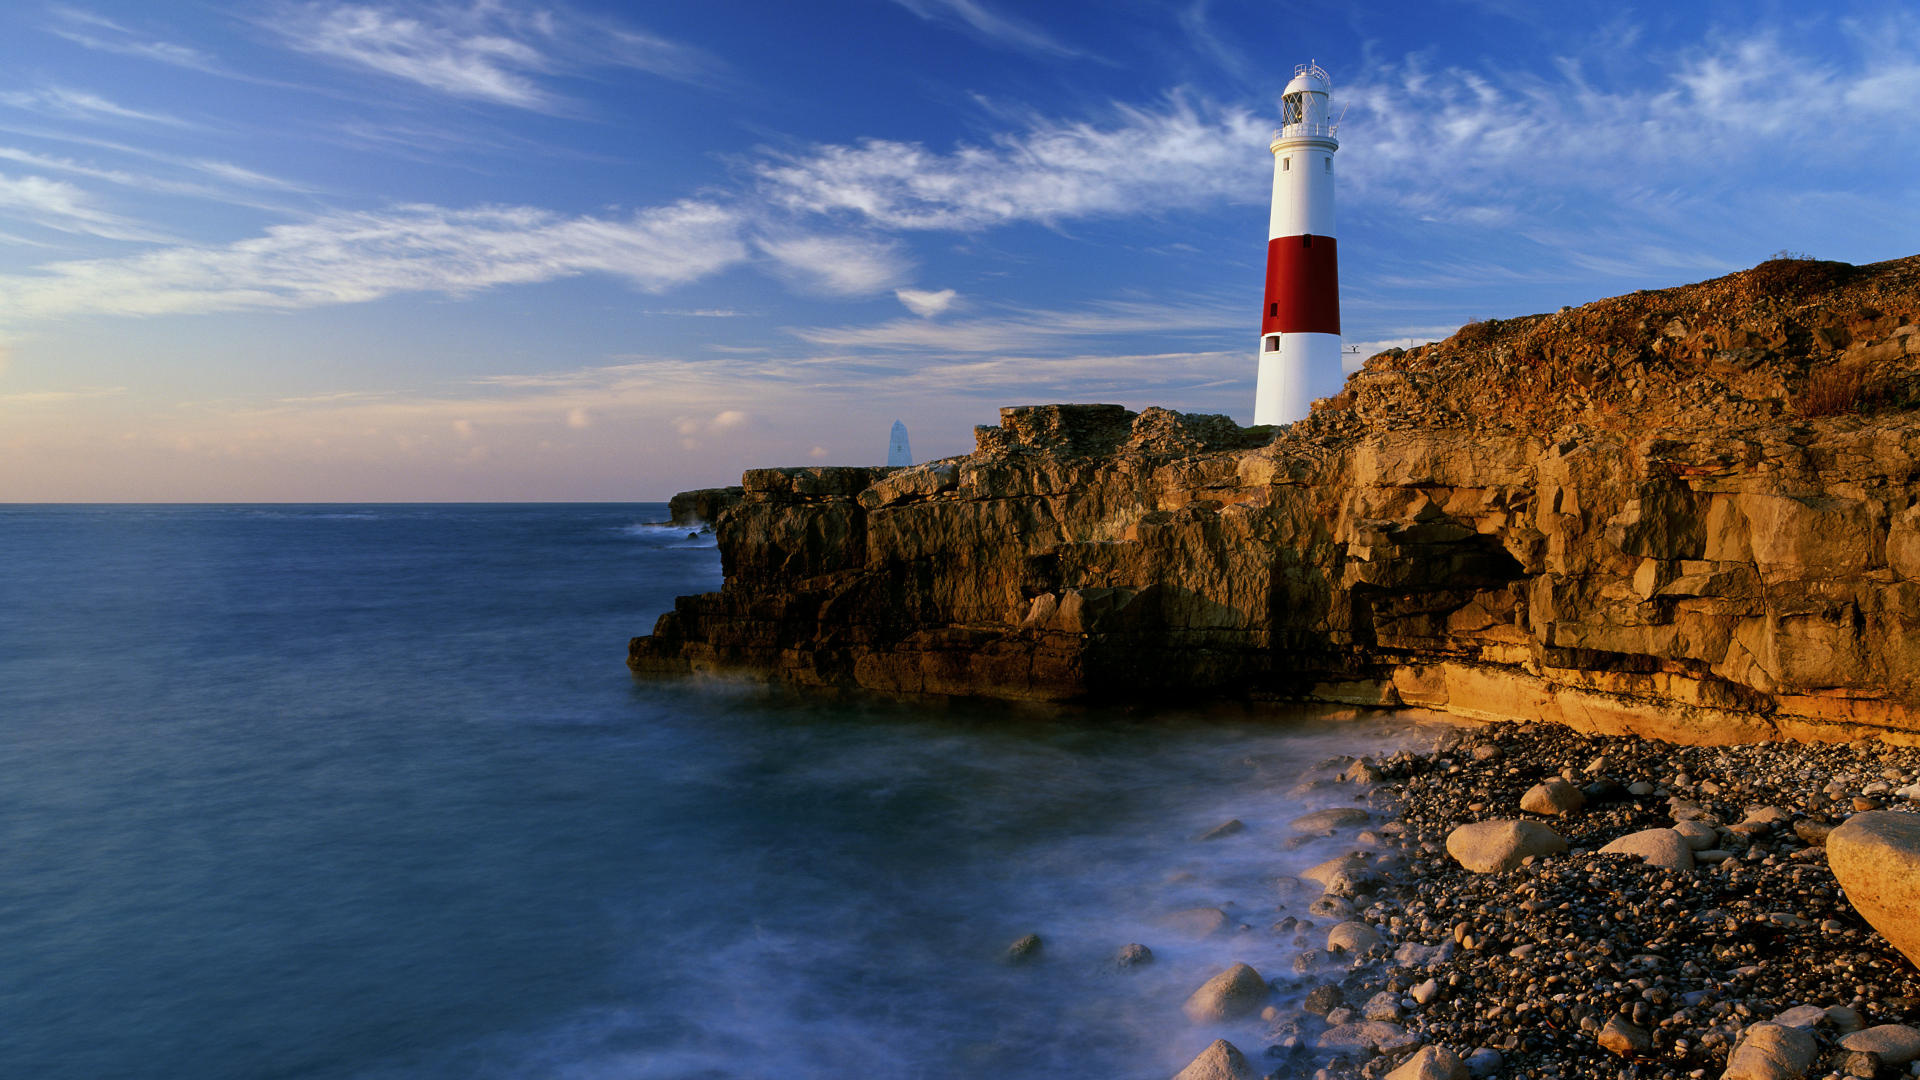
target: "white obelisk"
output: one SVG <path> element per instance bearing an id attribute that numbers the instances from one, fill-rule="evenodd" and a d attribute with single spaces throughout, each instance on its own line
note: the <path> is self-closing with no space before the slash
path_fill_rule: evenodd
<path id="1" fill-rule="evenodd" d="M 896 420 L 893 424 L 891 431 L 887 462 L 887 466 L 908 466 L 913 464 L 907 430 L 903 422 Z"/>

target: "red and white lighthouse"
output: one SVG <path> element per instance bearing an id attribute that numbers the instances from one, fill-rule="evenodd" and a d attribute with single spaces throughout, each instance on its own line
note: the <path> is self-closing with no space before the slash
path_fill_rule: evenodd
<path id="1" fill-rule="evenodd" d="M 1343 385 L 1333 195 L 1333 157 L 1339 145 L 1328 109 L 1330 79 L 1317 64 L 1299 65 L 1283 93 L 1283 121 L 1270 146 L 1275 162 L 1254 424 L 1287 424 L 1307 416 L 1311 401 L 1339 393 Z"/>

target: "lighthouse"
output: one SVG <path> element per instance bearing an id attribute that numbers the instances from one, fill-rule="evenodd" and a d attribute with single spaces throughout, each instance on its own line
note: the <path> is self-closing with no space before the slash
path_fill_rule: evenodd
<path id="1" fill-rule="evenodd" d="M 1287 424 L 1305 417 L 1313 400 L 1338 394 L 1343 384 L 1334 221 L 1333 160 L 1338 144 L 1329 114 L 1330 77 L 1317 64 L 1299 65 L 1283 93 L 1283 124 L 1269 145 L 1275 159 L 1254 424 Z"/>

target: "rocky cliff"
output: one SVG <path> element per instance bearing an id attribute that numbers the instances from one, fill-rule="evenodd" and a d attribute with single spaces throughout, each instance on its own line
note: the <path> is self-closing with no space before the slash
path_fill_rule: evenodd
<path id="1" fill-rule="evenodd" d="M 1920 292 L 1920 257 L 1862 267 L 1785 258 L 1712 282 L 1615 298 L 1560 313 L 1470 325 L 1445 342 L 1376 356 L 1309 419 L 1282 429 L 1242 429 L 1225 418 L 1095 404 L 1006 408 L 968 456 L 906 468 L 754 469 L 716 523 L 726 579 L 721 592 L 684 598 L 629 650 L 636 673 L 732 671 L 815 685 L 1053 700 L 1223 692 L 1435 707 L 1484 718 L 1555 719 L 1585 730 L 1638 732 L 1697 742 L 1893 733 L 1920 735 Z"/>

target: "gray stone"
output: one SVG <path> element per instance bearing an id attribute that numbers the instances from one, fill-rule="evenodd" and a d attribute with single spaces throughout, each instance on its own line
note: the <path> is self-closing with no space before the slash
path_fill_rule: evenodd
<path id="1" fill-rule="evenodd" d="M 1222 909 L 1211 907 L 1201 907 L 1175 912 L 1160 919 L 1160 924 L 1175 932 L 1195 939 L 1207 937 L 1224 930 L 1232 921 Z"/>
<path id="2" fill-rule="evenodd" d="M 1366 1020 L 1387 1021 L 1398 1021 L 1401 1017 L 1401 1009 L 1399 995 L 1386 991 L 1382 991 L 1372 996 L 1366 1003 L 1362 1010 L 1362 1014 Z"/>
<path id="3" fill-rule="evenodd" d="M 1432 1002 L 1439 995 L 1439 984 L 1437 979 L 1430 978 L 1410 989 L 1409 993 L 1416 1003 L 1423 1006 Z"/>
<path id="4" fill-rule="evenodd" d="M 1120 949 L 1115 958 L 1116 965 L 1122 968 L 1131 968 L 1151 963 L 1155 957 L 1149 948 L 1143 944 L 1132 943 L 1124 946 Z"/>
<path id="5" fill-rule="evenodd" d="M 1467 1067 L 1452 1051 L 1436 1046 L 1426 1046 L 1416 1051 L 1400 1066 L 1387 1074 L 1386 1080 L 1470 1080 L 1471 1075 Z"/>
<path id="6" fill-rule="evenodd" d="M 1307 814 L 1290 821 L 1288 828 L 1293 832 L 1303 834 L 1329 834 L 1337 829 L 1366 823 L 1371 816 L 1367 811 L 1354 807 L 1332 807 Z"/>
<path id="7" fill-rule="evenodd" d="M 1905 1065 L 1920 1057 L 1920 1031 L 1907 1025 L 1885 1024 L 1856 1031 L 1841 1038 L 1840 1045 L 1847 1050 L 1876 1053 L 1883 1062 L 1892 1065 Z"/>
<path id="8" fill-rule="evenodd" d="M 1600 849 L 1600 854 L 1625 854 L 1637 857 L 1647 864 L 1672 869 L 1691 869 L 1694 865 L 1693 850 L 1679 832 L 1669 828 L 1652 828 L 1628 834 L 1609 843 Z"/>
<path id="9" fill-rule="evenodd" d="M 1711 826 L 1695 820 L 1677 822 L 1673 828 L 1695 852 L 1712 848 L 1718 843 L 1718 831 Z"/>
<path id="10" fill-rule="evenodd" d="M 1920 964 L 1920 815 L 1888 811 L 1873 811 L 1855 814 L 1827 835 L 1826 849 L 1829 866 L 1854 908 L 1886 941 L 1916 964 Z"/>
<path id="11" fill-rule="evenodd" d="M 1567 842 L 1551 829 L 1534 821 L 1499 819 L 1464 825 L 1453 830 L 1446 839 L 1447 852 L 1465 868 L 1476 873 L 1494 873 L 1514 869 L 1527 857 L 1566 852 Z"/>
<path id="12" fill-rule="evenodd" d="M 1332 927 L 1328 934 L 1326 947 L 1329 952 L 1363 952 L 1382 942 L 1382 937 L 1374 927 L 1367 923 L 1356 921 L 1347 921 Z"/>
<path id="13" fill-rule="evenodd" d="M 1195 838 L 1200 841 L 1211 841 L 1234 835 L 1244 830 L 1244 823 L 1237 819 L 1231 819 L 1210 829 Z"/>
<path id="14" fill-rule="evenodd" d="M 1215 1040 L 1172 1080 L 1256 1080 L 1258 1074 L 1240 1051 L 1232 1044 L 1224 1040 Z"/>
<path id="15" fill-rule="evenodd" d="M 1024 963 L 1034 960 L 1041 954 L 1043 946 L 1041 938 L 1036 934 L 1027 934 L 1008 946 L 1005 953 L 1005 959 L 1011 963 Z"/>
<path id="16" fill-rule="evenodd" d="M 1813 1034 L 1805 1029 L 1770 1023 L 1760 1023 L 1750 1026 L 1729 1057 L 1722 1080 L 1794 1080 L 1804 1076 L 1816 1058 L 1817 1044 Z"/>
<path id="17" fill-rule="evenodd" d="M 1816 1006 L 1802 1005 L 1785 1010 L 1774 1017 L 1773 1022 L 1789 1027 L 1812 1028 L 1828 1019 L 1827 1010 Z"/>
<path id="18" fill-rule="evenodd" d="M 1827 1011 L 1828 1017 L 1835 1030 L 1843 1035 L 1861 1030 L 1866 1026 L 1864 1016 L 1857 1010 L 1849 1006 L 1832 1006 Z"/>
<path id="19" fill-rule="evenodd" d="M 1551 779 L 1531 788 L 1523 794 L 1519 804 L 1522 811 L 1548 816 L 1556 816 L 1575 812 L 1584 807 L 1586 799 L 1580 789 L 1561 779 Z"/>
<path id="20" fill-rule="evenodd" d="M 1397 1024 L 1377 1020 L 1338 1024 L 1323 1032 L 1315 1042 L 1322 1051 L 1377 1051 L 1387 1046 L 1403 1045 L 1409 1034 Z"/>
<path id="21" fill-rule="evenodd" d="M 1345 1001 L 1343 992 L 1337 984 L 1322 984 L 1309 992 L 1303 1004 L 1305 1011 L 1323 1017 L 1335 1009 L 1343 1006 Z"/>
<path id="22" fill-rule="evenodd" d="M 1256 1013 L 1268 997 L 1269 989 L 1265 981 L 1253 967 L 1243 963 L 1236 963 L 1230 968 L 1217 974 L 1192 993 L 1182 1008 L 1193 1023 L 1209 1023 L 1238 1018 Z"/>
<path id="23" fill-rule="evenodd" d="M 1484 1080 L 1497 1074 L 1505 1063 L 1498 1051 L 1488 1047 L 1480 1047 L 1470 1053 L 1465 1062 L 1471 1076 L 1477 1080 Z"/>

